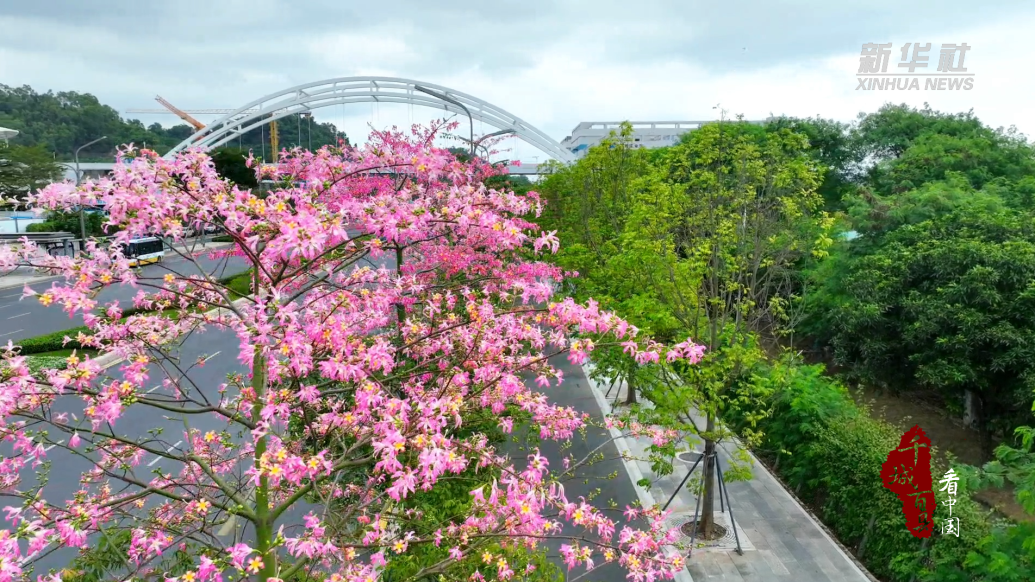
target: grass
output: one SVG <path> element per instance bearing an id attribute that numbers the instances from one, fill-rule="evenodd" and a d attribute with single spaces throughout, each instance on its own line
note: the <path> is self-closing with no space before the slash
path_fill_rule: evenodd
<path id="1" fill-rule="evenodd" d="M 251 295 L 253 278 L 252 272 L 250 270 L 235 276 L 223 282 L 230 290 L 230 296 L 232 300 Z"/>

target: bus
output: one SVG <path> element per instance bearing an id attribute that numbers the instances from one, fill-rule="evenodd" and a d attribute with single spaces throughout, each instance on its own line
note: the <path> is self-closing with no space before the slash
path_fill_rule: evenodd
<path id="1" fill-rule="evenodd" d="M 161 261 L 165 254 L 165 246 L 163 241 L 154 237 L 147 237 L 128 241 L 123 247 L 123 254 L 129 259 L 130 265 L 136 267 Z"/>

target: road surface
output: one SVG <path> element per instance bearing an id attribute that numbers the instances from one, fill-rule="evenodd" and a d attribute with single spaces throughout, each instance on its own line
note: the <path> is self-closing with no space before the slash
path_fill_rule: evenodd
<path id="1" fill-rule="evenodd" d="M 18 288 L 0 290 L 0 343 L 6 344 L 8 340 L 16 341 L 83 325 L 81 313 L 71 319 L 59 304 L 44 306 L 35 298 L 22 298 L 22 290 Z M 142 277 L 161 277 L 171 271 L 194 274 L 198 273 L 197 267 L 191 261 L 169 252 L 162 262 L 142 267 Z M 204 271 L 217 279 L 242 272 L 246 269 L 246 263 L 240 258 L 212 260 L 205 256 L 194 259 Z M 117 284 L 103 289 L 96 299 L 101 305 L 117 300 L 123 308 L 131 306 L 133 298 L 140 289 L 129 285 Z M 30 285 L 33 290 L 41 293 L 55 282 L 64 279 L 50 279 Z"/>

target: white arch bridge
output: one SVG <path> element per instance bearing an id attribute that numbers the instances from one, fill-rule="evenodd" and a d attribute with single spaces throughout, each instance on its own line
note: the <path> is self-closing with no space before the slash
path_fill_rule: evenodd
<path id="1" fill-rule="evenodd" d="M 481 99 L 443 86 L 395 77 L 341 77 L 299 85 L 263 97 L 245 105 L 211 123 L 173 148 L 167 155 L 172 155 L 188 147 L 214 148 L 224 144 L 240 135 L 281 118 L 337 105 L 373 102 L 410 104 L 440 109 L 469 117 L 471 121 L 480 121 L 499 130 L 489 136 L 510 133 L 562 163 L 574 160 L 574 155 L 545 133 L 514 115 Z M 537 168 L 511 168 L 517 173 L 537 173 Z"/>

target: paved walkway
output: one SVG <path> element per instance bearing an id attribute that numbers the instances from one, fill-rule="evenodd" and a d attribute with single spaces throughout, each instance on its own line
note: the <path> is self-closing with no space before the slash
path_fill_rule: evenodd
<path id="1" fill-rule="evenodd" d="M 695 582 L 873 582 L 877 581 L 853 560 L 842 548 L 768 471 L 755 459 L 752 481 L 729 483 L 728 489 L 744 555 L 736 554 L 731 532 L 719 545 L 694 549 L 687 567 Z M 618 448 L 632 459 L 624 463 L 634 482 L 646 477 L 652 481 L 650 491 L 636 485 L 641 502 L 648 505 L 667 501 L 691 465 L 678 462 L 672 475 L 660 478 L 653 476 L 646 454 L 649 439 L 626 437 L 617 440 Z M 692 521 L 696 503 L 696 495 L 684 487 L 668 509 L 674 510 L 669 522 L 673 526 Z M 604 400 L 607 387 L 589 380 L 602 412 L 610 413 L 615 394 Z M 719 464 L 725 469 L 734 446 L 723 444 Z M 729 515 L 720 513 L 716 502 L 716 523 L 729 526 Z M 618 402 L 625 400 L 623 391 Z"/>

